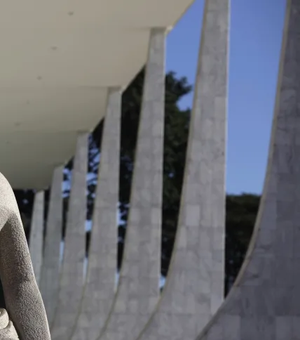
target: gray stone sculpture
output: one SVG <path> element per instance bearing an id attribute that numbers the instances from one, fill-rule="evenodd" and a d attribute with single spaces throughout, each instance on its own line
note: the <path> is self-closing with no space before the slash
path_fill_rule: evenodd
<path id="1" fill-rule="evenodd" d="M 16 331 L 14 327 L 12 322 L 10 320 L 7 311 L 4 309 L 0 309 L 0 339 L 3 340 L 12 340 L 19 339 Z"/>
<path id="2" fill-rule="evenodd" d="M 4 294 L 7 310 L 0 310 L 0 340 L 13 340 L 18 339 L 17 332 L 21 340 L 51 340 L 45 309 L 43 303 L 36 281 L 28 247 L 17 203 L 12 188 L 4 176 L 0 173 L 0 275 L 3 286 Z"/>

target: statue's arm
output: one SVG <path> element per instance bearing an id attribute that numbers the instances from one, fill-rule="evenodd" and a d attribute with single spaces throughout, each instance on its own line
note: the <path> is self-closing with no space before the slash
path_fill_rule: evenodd
<path id="1" fill-rule="evenodd" d="M 3 181 L 7 182 L 4 177 L 0 174 L 0 275 L 2 283 L 7 310 L 10 317 L 13 322 L 21 340 L 51 340 L 45 309 L 42 300 L 35 278 L 28 247 L 20 216 L 13 192 L 9 185 L 4 185 Z"/>

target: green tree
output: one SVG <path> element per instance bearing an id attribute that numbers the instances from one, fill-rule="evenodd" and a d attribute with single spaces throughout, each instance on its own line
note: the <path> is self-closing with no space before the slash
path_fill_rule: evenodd
<path id="1" fill-rule="evenodd" d="M 225 268 L 226 275 L 225 284 L 225 292 L 227 293 L 234 282 L 242 264 L 248 247 L 255 223 L 260 201 L 260 195 L 242 193 L 241 195 L 227 195 L 226 202 L 226 235 Z"/>

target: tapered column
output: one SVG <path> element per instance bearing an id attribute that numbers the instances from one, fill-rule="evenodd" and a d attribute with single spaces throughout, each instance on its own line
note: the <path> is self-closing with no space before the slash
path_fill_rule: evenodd
<path id="1" fill-rule="evenodd" d="M 300 339 L 300 269 L 299 265 L 300 255 L 300 234 L 299 230 L 300 204 L 300 68 L 300 2 L 296 0 L 287 0 L 287 6 L 281 60 L 279 71 L 278 86 L 269 154 L 269 158 L 264 187 L 254 233 L 241 271 L 225 302 L 210 324 L 198 338 L 202 340 L 255 340 L 259 339 L 272 340 Z"/>
<path id="2" fill-rule="evenodd" d="M 37 283 L 39 284 L 40 280 L 42 264 L 43 252 L 43 243 L 44 221 L 44 190 L 39 192 L 35 193 L 33 212 L 31 222 L 30 236 L 29 243 L 30 253 L 32 261 L 34 271 L 36 278 Z"/>
<path id="3" fill-rule="evenodd" d="M 93 221 L 88 263 L 87 278 L 79 316 L 73 331 L 73 340 L 96 340 L 107 318 L 112 305 L 115 291 L 117 248 L 117 210 L 119 194 L 120 136 L 121 100 L 121 91 L 118 89 L 112 89 L 108 95 L 107 111 L 105 117 L 103 134 L 101 146 L 101 154 L 96 194 L 93 215 Z"/>
<path id="4" fill-rule="evenodd" d="M 225 162 L 227 106 L 228 15 L 229 9 L 228 0 L 207 0 L 205 6 L 201 42 L 195 86 L 194 100 L 191 119 L 186 163 L 179 218 L 179 222 L 173 256 L 164 290 L 160 302 L 156 311 L 138 339 L 147 340 L 157 339 L 164 340 L 193 340 L 206 324 L 220 305 L 223 298 L 224 266 L 225 200 Z"/>
<path id="5" fill-rule="evenodd" d="M 300 92 L 300 2 L 296 0 L 288 0 L 287 5 L 276 101 L 266 177 L 258 215 L 252 239 L 241 271 L 227 299 L 212 322 L 198 338 L 202 340 L 237 340 L 241 339 L 250 340 L 264 339 L 273 340 L 300 339 L 300 269 L 299 265 L 300 255 L 299 209 L 300 203 Z"/>
<path id="6" fill-rule="evenodd" d="M 154 29 L 151 33 L 148 58 L 146 69 L 142 107 L 138 136 L 130 203 L 130 208 L 123 260 L 118 289 L 111 313 L 102 333 L 102 338 L 112 340 L 134 340 L 145 325 L 154 309 L 159 297 L 161 230 L 162 198 L 163 148 L 164 116 L 164 97 L 165 29 Z"/>
<path id="7" fill-rule="evenodd" d="M 69 338 L 76 321 L 80 305 L 83 289 L 84 280 L 83 271 L 83 264 L 85 256 L 85 232 L 86 210 L 86 185 L 87 167 L 88 145 L 88 134 L 83 134 L 78 137 L 76 152 L 72 174 L 72 184 L 69 202 L 67 221 L 66 234 L 64 242 L 64 252 L 59 291 L 59 299 L 55 314 L 52 330 L 52 340 L 65 340 Z"/>
<path id="8" fill-rule="evenodd" d="M 59 273 L 60 248 L 62 233 L 62 190 L 63 170 L 63 166 L 55 168 L 53 175 L 51 188 L 47 222 L 44 253 L 42 270 L 41 274 L 40 287 L 48 317 L 49 325 L 53 321 L 55 309 L 58 299 Z"/>

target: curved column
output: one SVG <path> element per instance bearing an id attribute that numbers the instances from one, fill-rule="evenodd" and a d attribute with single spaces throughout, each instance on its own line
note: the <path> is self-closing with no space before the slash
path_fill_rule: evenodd
<path id="1" fill-rule="evenodd" d="M 151 33 L 148 60 L 146 67 L 146 71 L 139 129 L 131 194 L 130 207 L 123 260 L 118 289 L 110 316 L 102 332 L 102 339 L 108 340 L 134 340 L 146 323 L 154 309 L 159 297 L 161 230 L 162 198 L 163 151 L 164 113 L 164 87 L 165 77 L 164 70 L 165 56 L 164 52 L 165 46 L 165 29 L 153 29 Z"/>
<path id="2" fill-rule="evenodd" d="M 269 154 L 269 158 L 262 198 L 254 232 L 242 269 L 228 297 L 216 315 L 198 339 L 205 340 L 255 340 L 259 339 L 272 340 L 300 339 L 300 269 L 299 265 L 300 255 L 299 247 L 300 235 L 299 231 L 300 181 L 300 117 L 299 113 L 300 103 L 300 4 L 298 0 L 287 0 L 287 6 L 281 60 L 279 72 L 278 86 Z"/>
<path id="3" fill-rule="evenodd" d="M 66 231 L 63 260 L 60 281 L 58 300 L 52 330 L 52 340 L 65 340 L 69 338 L 76 321 L 80 305 L 84 282 L 83 266 L 85 255 L 85 241 L 86 201 L 86 183 L 87 169 L 88 147 L 88 134 L 83 134 L 78 137 L 76 151 L 72 173 L 72 184 L 69 202 Z"/>
<path id="4" fill-rule="evenodd" d="M 101 148 L 101 156 L 98 176 L 98 180 L 93 215 L 93 221 L 86 283 L 79 316 L 73 334 L 72 340 L 95 340 L 99 334 L 107 318 L 112 305 L 115 291 L 117 248 L 117 210 L 119 194 L 120 134 L 121 102 L 121 91 L 118 89 L 112 89 L 108 95 L 107 111 L 105 117 Z"/>
<path id="5" fill-rule="evenodd" d="M 147 340 L 159 339 L 164 340 L 193 340 L 204 327 L 220 305 L 223 299 L 224 271 L 225 197 L 225 163 L 227 104 L 227 71 L 229 11 L 228 0 L 207 0 L 205 6 L 201 42 L 195 86 L 194 100 L 190 128 L 185 171 L 180 210 L 178 229 L 168 276 L 160 301 L 155 312 L 138 339 Z"/>
<path id="6" fill-rule="evenodd" d="M 63 165 L 54 169 L 51 188 L 47 222 L 45 242 L 43 264 L 41 274 L 40 287 L 44 302 L 48 317 L 49 325 L 53 321 L 55 309 L 58 299 L 59 275 L 59 270 L 60 248 L 62 233 L 62 220 L 63 216 L 62 211 L 62 191 L 63 169 Z"/>
<path id="7" fill-rule="evenodd" d="M 29 243 L 29 247 L 34 271 L 38 285 L 40 281 L 41 272 L 43 257 L 43 242 L 44 220 L 44 191 L 40 191 L 35 193 L 34 203 L 32 216 L 31 221 L 31 225 Z"/>

